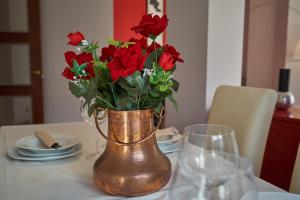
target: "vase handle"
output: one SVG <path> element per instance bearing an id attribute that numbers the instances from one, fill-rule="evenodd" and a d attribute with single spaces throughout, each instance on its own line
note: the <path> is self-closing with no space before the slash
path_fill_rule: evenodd
<path id="1" fill-rule="evenodd" d="M 159 119 L 159 122 L 149 134 L 148 136 L 139 141 L 128 143 L 124 143 L 119 141 L 115 141 L 106 136 L 102 131 L 98 123 L 98 120 L 102 120 L 106 118 L 109 110 L 99 107 L 96 108 L 93 114 L 94 115 L 96 127 L 99 132 L 103 138 L 104 138 L 108 141 L 117 145 L 133 145 L 141 143 L 147 140 L 153 136 L 160 125 L 162 121 L 163 118 L 165 118 L 165 108 L 166 107 L 162 106 L 160 111 L 159 114 L 155 112 L 155 117 L 156 115 Z M 98 116 L 99 111 L 104 113 L 99 117 Z"/>

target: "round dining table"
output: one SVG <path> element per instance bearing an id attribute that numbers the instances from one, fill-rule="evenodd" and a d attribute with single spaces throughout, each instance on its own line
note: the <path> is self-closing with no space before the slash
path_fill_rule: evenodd
<path id="1" fill-rule="evenodd" d="M 69 123 L 37 124 L 31 125 L 24 125 L 2 126 L 0 132 L 0 200 L 93 200 L 107 200 L 128 199 L 124 197 L 111 196 L 104 193 L 95 186 L 92 173 L 93 169 L 93 165 L 97 157 L 92 155 L 98 152 L 98 157 L 105 146 L 105 141 L 97 131 L 95 127 L 84 122 L 71 122 Z M 8 149 L 15 147 L 17 141 L 21 138 L 27 136 L 32 135 L 37 130 L 45 131 L 51 134 L 58 134 L 81 141 L 83 148 L 82 153 L 73 157 L 51 161 L 23 161 L 11 159 L 7 155 Z M 166 199 L 165 196 L 169 189 L 171 180 L 170 182 L 159 191 L 148 195 L 137 197 L 132 197 L 129 199 L 144 200 Z M 283 190 L 261 179 L 256 177 L 256 181 L 259 192 L 284 192 Z M 166 155 L 168 156 L 173 166 L 176 164 L 177 153 L 171 153 Z M 104 122 L 101 125 L 104 131 L 108 125 Z"/>

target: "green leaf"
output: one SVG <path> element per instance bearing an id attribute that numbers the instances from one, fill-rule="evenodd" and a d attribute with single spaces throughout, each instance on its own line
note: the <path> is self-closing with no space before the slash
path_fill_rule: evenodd
<path id="1" fill-rule="evenodd" d="M 127 94 L 130 96 L 137 96 L 139 91 L 140 90 L 136 87 L 133 87 L 127 84 L 129 83 L 123 79 L 119 79 L 121 80 L 117 83 L 125 90 L 126 90 Z"/>
<path id="2" fill-rule="evenodd" d="M 150 82 L 152 85 L 156 85 L 160 83 L 164 83 L 167 84 L 169 82 L 170 78 L 171 72 L 165 72 L 161 67 L 157 67 L 154 72 L 150 75 Z"/>
<path id="3" fill-rule="evenodd" d="M 122 45 L 122 42 L 120 41 L 118 41 L 110 38 L 106 40 L 107 43 L 114 46 L 119 47 L 123 46 Z"/>
<path id="4" fill-rule="evenodd" d="M 98 42 L 94 43 L 94 42 L 93 40 L 90 44 L 89 42 L 89 45 L 85 46 L 86 47 L 81 50 L 84 52 L 92 53 L 95 57 L 95 55 L 97 48 L 99 48 Z M 98 57 L 97 55 L 96 57 Z"/>
<path id="5" fill-rule="evenodd" d="M 82 85 L 85 89 L 86 87 L 86 92 L 82 95 L 84 98 L 88 106 L 90 106 L 92 100 L 96 97 L 97 92 L 96 83 L 95 85 L 94 81 L 90 80 L 89 82 L 87 81 L 83 82 Z"/>
<path id="6" fill-rule="evenodd" d="M 146 67 L 144 68 L 151 69 L 152 69 L 153 62 L 157 61 L 155 60 L 156 58 L 155 52 L 154 51 L 152 52 L 148 55 L 144 65 Z"/>
<path id="7" fill-rule="evenodd" d="M 168 98 L 173 105 L 176 110 L 177 113 L 179 110 L 178 104 L 174 97 L 172 96 L 174 95 L 170 95 L 169 97 L 168 95 Z"/>
<path id="8" fill-rule="evenodd" d="M 110 76 L 110 72 L 107 66 L 107 63 L 103 62 L 99 62 L 95 61 L 94 64 L 95 65 L 94 68 L 95 73 L 96 77 L 103 79 L 106 81 L 112 82 L 109 80 L 111 79 Z"/>
<path id="9" fill-rule="evenodd" d="M 153 72 L 150 76 L 150 82 L 152 85 L 156 85 L 160 82 L 163 81 L 164 72 L 162 68 L 159 68 Z"/>
<path id="10" fill-rule="evenodd" d="M 82 97 L 86 92 L 87 91 L 85 87 L 81 87 L 83 86 L 80 84 L 76 84 L 73 82 L 69 82 L 68 85 L 69 85 L 69 89 L 74 96 L 77 97 Z"/>
<path id="11" fill-rule="evenodd" d="M 126 42 L 120 47 L 123 47 L 128 48 L 130 44 L 131 45 L 132 45 L 136 43 L 137 42 Z"/>
<path id="12" fill-rule="evenodd" d="M 154 87 L 150 92 L 151 96 L 154 97 L 159 97 L 159 87 L 161 86 L 158 85 Z"/>
<path id="13" fill-rule="evenodd" d="M 167 92 L 165 91 L 169 90 L 169 88 L 173 86 L 173 82 L 166 82 L 168 83 L 164 83 L 160 84 L 160 89 L 159 87 L 160 92 Z"/>
<path id="14" fill-rule="evenodd" d="M 172 88 L 175 92 L 177 92 L 179 88 L 179 84 L 180 86 L 179 82 L 173 79 L 172 78 L 173 83 Z"/>
<path id="15" fill-rule="evenodd" d="M 87 105 L 89 106 L 92 100 L 93 99 L 94 99 L 97 93 L 97 90 L 96 85 L 93 80 L 88 81 L 84 80 L 81 80 L 76 83 L 72 82 L 67 83 L 69 84 L 69 88 L 72 94 L 77 97 L 82 97 L 84 98 Z"/>
<path id="16" fill-rule="evenodd" d="M 117 109 L 120 110 L 133 110 L 135 109 L 137 104 L 135 103 L 137 102 L 131 101 L 131 100 L 127 95 L 123 94 L 122 94 L 117 97 L 117 103 L 116 101 L 117 107 Z"/>
<path id="17" fill-rule="evenodd" d="M 141 94 L 147 94 L 149 91 L 149 85 L 147 83 L 147 79 L 146 77 L 142 77 L 140 72 L 138 71 L 136 71 L 133 75 L 129 76 L 128 75 L 125 79 L 129 85 L 133 87 L 138 89 L 138 91 L 137 92 Z"/>
<path id="18" fill-rule="evenodd" d="M 152 66 L 156 64 L 157 66 L 156 59 L 156 52 L 154 51 L 152 52 L 148 55 L 144 65 L 146 67 L 144 68 L 150 69 L 155 68 Z M 157 58 L 159 59 L 164 49 L 165 48 L 157 48 Z"/>
<path id="19" fill-rule="evenodd" d="M 95 109 L 97 104 L 93 103 L 95 104 L 90 105 L 88 108 L 88 116 L 91 117 L 94 112 Z"/>
<path id="20" fill-rule="evenodd" d="M 155 112 L 159 113 L 161 109 L 162 105 L 163 106 L 162 102 L 160 103 L 159 103 L 155 106 L 153 107 L 155 108 L 153 108 Z"/>
<path id="21" fill-rule="evenodd" d="M 114 109 L 116 108 L 110 103 L 101 97 L 99 96 L 97 96 L 96 100 L 95 98 L 95 103 L 99 106 L 103 108 Z"/>
<path id="22" fill-rule="evenodd" d="M 80 65 L 78 63 L 76 60 L 73 60 L 73 68 L 70 68 L 71 71 L 75 73 L 76 76 L 83 75 L 84 75 L 83 71 L 86 67 L 88 64 L 89 63 L 84 63 Z"/>

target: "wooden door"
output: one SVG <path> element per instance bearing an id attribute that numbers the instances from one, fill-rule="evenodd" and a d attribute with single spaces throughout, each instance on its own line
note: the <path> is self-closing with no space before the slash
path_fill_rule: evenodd
<path id="1" fill-rule="evenodd" d="M 245 12 L 244 35 L 243 63 L 242 72 L 242 85 L 247 86 L 267 88 L 277 89 L 278 83 L 279 69 L 285 67 L 286 52 L 287 32 L 288 18 L 289 0 L 245 0 Z"/>
<path id="2" fill-rule="evenodd" d="M 43 107 L 42 84 L 42 80 L 43 76 L 41 66 L 40 32 L 39 11 L 39 0 L 1 0 L 0 3 L 0 125 L 13 124 L 18 124 L 43 123 Z"/>

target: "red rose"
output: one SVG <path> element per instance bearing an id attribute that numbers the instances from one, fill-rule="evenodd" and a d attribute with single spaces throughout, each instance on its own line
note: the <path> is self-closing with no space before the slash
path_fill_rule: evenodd
<path id="1" fill-rule="evenodd" d="M 185 62 L 179 57 L 180 55 L 180 53 L 176 51 L 176 49 L 172 46 L 167 45 L 166 44 L 165 49 L 159 60 L 159 65 L 166 71 L 171 70 L 174 66 L 176 61 L 181 62 Z"/>
<path id="2" fill-rule="evenodd" d="M 86 39 L 85 38 L 82 33 L 81 34 L 78 30 L 76 33 L 70 33 L 66 36 L 71 40 L 67 43 L 69 45 L 76 46 L 80 44 L 81 44 L 82 40 Z"/>
<path id="3" fill-rule="evenodd" d="M 164 52 L 161 56 L 159 61 L 159 65 L 166 71 L 170 70 L 174 67 L 175 63 L 173 58 L 168 52 Z"/>
<path id="4" fill-rule="evenodd" d="M 130 38 L 129 42 L 132 42 L 139 43 L 142 49 L 147 49 L 147 40 L 143 37 L 140 39 Z"/>
<path id="5" fill-rule="evenodd" d="M 114 81 L 119 79 L 121 77 L 125 78 L 129 75 L 131 75 L 136 71 L 140 71 L 143 69 L 146 58 L 145 54 L 143 57 L 142 53 L 142 49 L 139 43 L 134 44 L 136 45 L 132 45 L 127 48 L 119 48 L 115 51 L 113 60 L 109 63 L 108 62 L 108 67 L 110 70 L 111 76 Z"/>
<path id="6" fill-rule="evenodd" d="M 139 43 L 142 49 L 145 49 L 148 54 L 149 54 L 154 51 L 155 51 L 155 49 L 154 42 L 152 42 L 150 46 L 147 45 L 147 41 L 144 37 L 140 39 L 139 40 L 134 38 L 132 38 L 128 41 L 132 42 Z M 161 47 L 161 45 L 155 42 L 156 48 L 156 49 Z"/>
<path id="7" fill-rule="evenodd" d="M 104 62 L 105 61 L 111 61 L 113 57 L 114 53 L 116 49 L 116 47 L 112 45 L 110 45 L 107 47 L 102 48 L 101 53 L 100 60 Z"/>
<path id="8" fill-rule="evenodd" d="M 87 80 L 95 76 L 95 74 L 93 68 L 93 57 L 91 53 L 82 53 L 78 55 L 75 54 L 77 53 L 70 51 L 69 51 L 65 53 L 65 59 L 69 67 L 66 67 L 63 72 L 62 75 L 68 79 L 73 80 L 74 80 L 75 73 L 71 71 L 71 68 L 73 68 L 73 61 L 76 60 L 78 64 L 79 65 L 83 65 L 81 64 L 87 63 L 87 65 L 84 70 L 87 74 L 88 75 L 83 78 Z"/>
<path id="9" fill-rule="evenodd" d="M 75 74 L 71 71 L 69 67 L 65 67 L 65 68 L 62 74 L 65 78 L 72 80 L 74 80 L 74 78 Z"/>
<path id="10" fill-rule="evenodd" d="M 155 51 L 155 47 L 156 49 L 161 47 L 161 45 L 157 43 L 153 41 L 149 47 L 147 48 L 147 52 L 150 53 L 154 51 Z M 153 44 L 155 43 L 155 45 Z"/>
<path id="11" fill-rule="evenodd" d="M 146 37 L 149 37 L 150 35 L 155 37 L 164 31 L 168 24 L 168 20 L 166 15 L 164 15 L 161 19 L 158 15 L 152 16 L 152 14 L 147 14 L 149 15 L 143 15 L 139 25 L 132 27 L 131 30 L 136 31 L 134 32 L 139 33 L 142 35 Z"/>
<path id="12" fill-rule="evenodd" d="M 174 47 L 170 45 L 166 45 L 165 47 L 165 51 L 168 52 L 173 58 L 175 63 L 176 61 L 181 62 L 183 63 L 184 61 L 183 59 L 179 57 L 180 55 L 179 51 L 178 53 L 177 51 Z"/>

